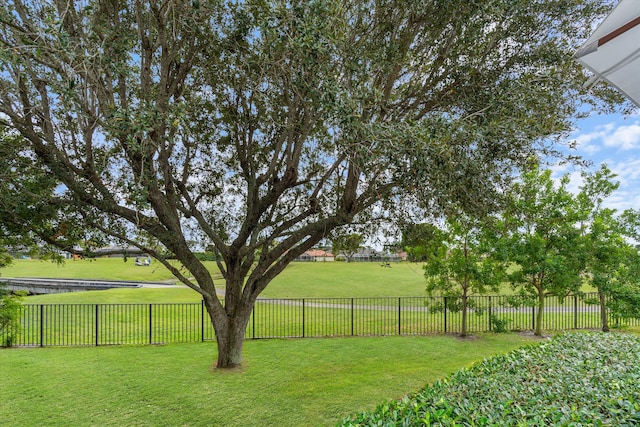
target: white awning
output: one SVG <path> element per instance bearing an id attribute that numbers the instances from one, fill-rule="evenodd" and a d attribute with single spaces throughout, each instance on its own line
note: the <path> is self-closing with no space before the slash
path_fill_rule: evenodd
<path id="1" fill-rule="evenodd" d="M 595 73 L 594 81 L 600 79 L 607 81 L 617 88 L 638 106 L 640 107 L 640 0 L 621 0 L 611 13 L 605 19 L 580 49 L 575 54 L 576 59 Z"/>

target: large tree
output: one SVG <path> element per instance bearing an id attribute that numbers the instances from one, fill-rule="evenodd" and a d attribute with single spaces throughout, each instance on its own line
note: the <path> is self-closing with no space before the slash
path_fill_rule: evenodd
<path id="1" fill-rule="evenodd" d="M 430 213 L 438 215 L 452 205 L 470 213 L 490 206 L 515 170 L 530 158 L 553 151 L 552 138 L 562 134 L 585 103 L 597 104 L 606 89 L 586 90 L 584 70 L 571 59 L 574 50 L 609 7 L 598 0 L 561 1 L 501 0 L 469 1 L 400 0 L 347 2 L 338 0 L 282 1 L 166 0 L 158 3 L 130 0 L 40 1 L 8 0 L 0 6 L 0 123 L 26 140 L 18 156 L 39 161 L 45 173 L 59 183 L 47 202 L 66 215 L 53 225 L 56 243 L 69 248 L 72 239 L 89 233 L 135 245 L 156 256 L 183 283 L 201 294 L 217 335 L 219 368 L 240 364 L 244 334 L 256 298 L 290 262 L 338 227 L 382 213 L 406 193 L 418 196 Z M 194 254 L 193 238 L 214 246 L 224 280 L 224 302 L 210 273 Z M 176 268 L 162 257 L 165 251 L 180 260 L 185 269 Z"/>

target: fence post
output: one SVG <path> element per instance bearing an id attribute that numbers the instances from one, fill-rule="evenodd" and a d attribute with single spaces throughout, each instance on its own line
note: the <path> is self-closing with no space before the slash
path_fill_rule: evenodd
<path id="1" fill-rule="evenodd" d="M 398 335 L 402 335 L 401 332 L 401 299 L 402 298 L 398 297 Z"/>
<path id="2" fill-rule="evenodd" d="M 577 295 L 574 295 L 574 329 L 578 329 L 578 312 L 577 299 Z"/>
<path id="3" fill-rule="evenodd" d="M 354 336 L 354 298 L 351 298 L 351 336 Z"/>
<path id="4" fill-rule="evenodd" d="M 255 301 L 252 310 L 252 339 L 255 339 L 256 337 L 256 320 L 255 322 L 256 314 L 256 306 Z"/>
<path id="5" fill-rule="evenodd" d="M 302 302 L 302 338 L 305 338 L 305 300 L 303 297 Z"/>
<path id="6" fill-rule="evenodd" d="M 444 333 L 447 333 L 447 296 L 443 297 L 444 303 L 443 311 L 444 315 Z"/>
<path id="7" fill-rule="evenodd" d="M 489 295 L 489 319 L 488 317 L 489 323 L 489 331 L 490 333 L 492 328 L 491 321 L 491 306 L 492 308 L 491 301 L 491 295 Z"/>
<path id="8" fill-rule="evenodd" d="M 149 344 L 152 344 L 153 342 L 153 338 L 152 334 L 153 326 L 152 315 L 153 305 L 151 302 L 149 305 Z"/>
<path id="9" fill-rule="evenodd" d="M 205 323 L 204 319 L 205 311 L 205 303 L 204 299 L 202 300 L 201 301 L 201 320 L 200 324 L 201 328 L 201 342 L 205 342 L 205 326 L 204 328 Z"/>
<path id="10" fill-rule="evenodd" d="M 98 346 L 99 344 L 99 305 L 95 303 L 95 345 Z"/>
<path id="11" fill-rule="evenodd" d="M 40 347 L 44 347 L 44 305 L 40 303 Z"/>

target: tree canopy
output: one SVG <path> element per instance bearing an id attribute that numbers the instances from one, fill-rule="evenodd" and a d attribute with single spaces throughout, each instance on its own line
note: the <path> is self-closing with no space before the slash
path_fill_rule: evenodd
<path id="1" fill-rule="evenodd" d="M 351 233 L 349 234 L 341 234 L 335 237 L 332 242 L 332 250 L 335 255 L 341 254 L 345 256 L 347 262 L 350 262 L 353 256 L 359 249 L 364 239 L 362 235 L 355 233 Z"/>
<path id="2" fill-rule="evenodd" d="M 44 258 L 59 259 L 59 247 L 69 247 L 73 240 L 68 233 L 62 232 L 65 224 L 73 221 L 73 212 L 64 212 L 55 203 L 50 203 L 58 181 L 44 170 L 41 162 L 24 153 L 26 142 L 20 135 L 8 133 L 5 128 L 0 128 L 0 267 L 7 265 L 11 260 L 7 250 L 21 252 L 35 253 Z"/>
<path id="3" fill-rule="evenodd" d="M 144 2 L 135 0 L 35 1 L 10 0 L 0 5 L 0 125 L 24 141 L 15 154 L 18 159 L 37 162 L 56 190 L 39 195 L 43 204 L 63 213 L 50 221 L 48 238 L 68 248 L 71 243 L 113 240 L 139 247 L 163 262 L 179 280 L 201 294 L 216 331 L 220 368 L 240 364 L 244 331 L 255 300 L 273 278 L 294 259 L 334 230 L 355 220 L 365 222 L 405 203 L 412 196 L 430 213 L 437 216 L 455 208 L 471 214 L 492 209 L 513 174 L 531 158 L 554 153 L 554 144 L 584 107 L 621 99 L 603 86 L 587 91 L 583 69 L 572 60 L 572 53 L 610 6 L 598 0 L 563 1 L 489 0 L 479 2 L 415 0 L 345 2 L 340 0 L 284 1 L 185 1 Z M 224 305 L 211 274 L 194 254 L 193 241 L 214 246 L 224 280 Z M 18 177 L 12 189 L 19 198 L 28 182 Z M 165 252 L 179 259 L 185 269 L 178 269 L 164 259 Z"/>
<path id="4" fill-rule="evenodd" d="M 446 233 L 435 225 L 428 223 L 418 223 L 416 224 L 409 224 L 405 225 L 402 234 L 401 246 L 407 252 L 409 261 L 427 261 L 436 255 L 443 242 L 446 238 Z"/>

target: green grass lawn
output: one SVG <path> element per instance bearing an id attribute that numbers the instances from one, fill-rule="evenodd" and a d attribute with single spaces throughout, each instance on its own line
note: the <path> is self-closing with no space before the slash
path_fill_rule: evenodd
<path id="1" fill-rule="evenodd" d="M 361 410 L 371 410 L 380 402 L 400 397 L 464 367 L 531 342 L 528 338 L 513 334 L 486 334 L 470 341 L 447 336 L 427 337 L 396 337 L 249 341 L 245 343 L 245 361 L 241 371 L 223 372 L 211 368 L 216 352 L 212 343 L 141 346 L 81 348 L 0 349 L 0 424 L 27 426 L 198 426 L 315 426 L 334 425 L 345 416 Z"/>
<path id="2" fill-rule="evenodd" d="M 425 296 L 426 283 L 421 265 L 416 263 L 392 263 L 390 268 L 383 268 L 376 262 L 358 263 L 330 262 L 303 263 L 291 263 L 267 288 L 263 293 L 264 297 L 277 298 L 349 297 L 415 296 Z"/>
<path id="3" fill-rule="evenodd" d="M 391 268 L 383 268 L 377 262 L 359 263 L 329 262 L 294 262 L 272 281 L 261 296 L 267 298 L 345 298 L 422 296 L 426 295 L 426 285 L 421 264 L 405 262 L 399 263 L 391 263 Z M 169 271 L 155 260 L 150 267 L 137 267 L 131 259 L 126 263 L 116 257 L 92 260 L 67 261 L 61 265 L 35 260 L 17 260 L 10 266 L 2 270 L 0 274 L 5 277 L 31 277 L 72 278 L 175 282 L 176 280 Z M 140 299 L 131 302 L 168 302 L 175 297 L 177 302 L 200 300 L 198 294 L 185 288 L 182 292 L 164 294 L 156 291 L 140 290 L 127 291 L 122 294 L 114 293 L 99 294 L 91 292 L 91 297 L 98 300 L 87 300 L 81 298 L 82 302 L 123 302 L 128 298 L 121 296 L 133 291 Z M 208 269 L 213 273 L 216 284 L 221 290 L 225 287 L 215 262 L 204 262 Z M 51 302 L 70 302 L 75 296 L 52 297 Z M 509 285 L 505 283 L 501 293 L 508 294 L 513 293 Z M 584 291 L 589 292 L 594 290 L 586 287 Z"/>
<path id="4" fill-rule="evenodd" d="M 358 263 L 328 262 L 326 263 L 293 263 L 270 284 L 261 296 L 268 298 L 358 297 L 408 296 L 425 296 L 425 282 L 421 266 L 415 263 L 392 263 L 390 268 L 382 268 L 379 263 Z M 68 261 L 61 265 L 35 260 L 17 260 L 10 266 L 1 271 L 3 277 L 34 277 L 156 281 L 175 281 L 170 272 L 156 261 L 149 267 L 136 267 L 132 260 L 124 263 L 122 259 L 112 258 L 105 259 Z M 167 293 L 156 290 L 129 290 L 109 291 L 104 293 L 92 292 L 83 297 L 59 295 L 42 298 L 38 297 L 33 302 L 47 302 L 56 303 L 75 302 L 169 302 L 176 298 L 175 302 L 192 301 L 200 300 L 198 294 L 188 289 Z M 214 262 L 204 263 L 217 279 L 217 285 L 222 289 L 224 285 L 220 278 L 220 274 Z M 129 291 L 138 296 L 139 300 L 127 300 Z"/>
<path id="5" fill-rule="evenodd" d="M 3 277 L 28 277 L 61 278 L 96 279 L 113 280 L 154 281 L 175 281 L 175 277 L 161 264 L 154 260 L 149 267 L 136 266 L 134 260 L 130 258 L 126 262 L 121 258 L 101 258 L 92 260 L 67 260 L 61 264 L 32 259 L 26 260 L 16 260 L 0 272 Z"/>
<path id="6" fill-rule="evenodd" d="M 0 350 L 0 424 L 29 426 L 50 425 L 225 426 L 279 426 L 332 425 L 351 413 L 373 409 L 379 402 L 398 398 L 461 368 L 488 357 L 506 352 L 531 341 L 518 334 L 481 334 L 470 340 L 461 340 L 448 336 L 430 336 L 280 340 L 250 340 L 246 342 L 242 372 L 226 372 L 210 369 L 216 357 L 214 343 L 111 347 L 18 349 Z M 262 296 L 273 298 L 371 297 L 424 296 L 424 279 L 419 265 L 408 263 L 392 264 L 392 268 L 382 268 L 378 263 L 294 263 L 275 279 Z M 1 272 L 3 276 L 85 278 L 155 281 L 173 280 L 171 274 L 156 263 L 149 267 L 137 267 L 120 259 L 100 259 L 95 261 L 69 261 L 62 266 L 38 261 L 21 260 Z M 120 289 L 27 297 L 25 303 L 137 303 L 198 302 L 201 296 L 186 287 L 175 286 L 164 288 Z M 219 274 L 214 263 L 208 263 L 212 273 Z M 313 309 L 308 309 L 308 320 L 313 318 Z"/>

